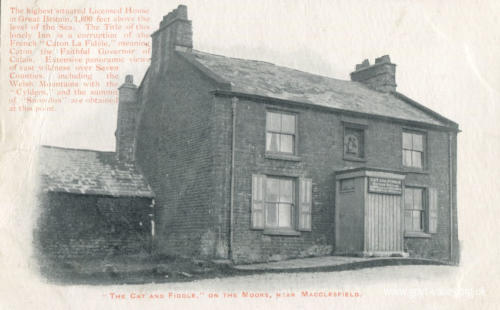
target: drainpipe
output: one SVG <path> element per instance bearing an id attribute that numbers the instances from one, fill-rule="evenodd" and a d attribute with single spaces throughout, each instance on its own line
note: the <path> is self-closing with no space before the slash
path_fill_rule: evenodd
<path id="1" fill-rule="evenodd" d="M 452 169 L 453 165 L 452 160 L 453 155 L 452 152 L 452 133 L 450 132 L 448 133 L 449 151 L 449 201 L 450 215 L 449 213 L 450 219 L 450 262 L 454 261 L 453 260 L 453 206 L 453 174 Z"/>
<path id="2" fill-rule="evenodd" d="M 151 211 L 151 213 L 149 214 L 151 218 L 150 220 L 151 228 L 151 239 L 150 250 L 150 254 L 154 254 L 155 246 L 155 229 L 156 231 L 155 222 L 155 201 L 153 198 L 152 201 L 150 205 Z"/>
<path id="3" fill-rule="evenodd" d="M 232 260 L 233 258 L 233 238 L 234 206 L 234 185 L 235 181 L 234 178 L 235 156 L 235 147 L 236 135 L 235 131 L 236 127 L 236 106 L 239 98 L 234 97 L 231 99 L 232 105 L 232 131 L 231 158 L 231 162 L 230 197 L 230 211 L 229 218 L 230 216 L 229 227 L 229 242 L 228 249 L 229 259 Z"/>

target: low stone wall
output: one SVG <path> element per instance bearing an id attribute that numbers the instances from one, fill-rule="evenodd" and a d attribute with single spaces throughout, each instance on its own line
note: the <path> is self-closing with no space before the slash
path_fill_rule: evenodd
<path id="1" fill-rule="evenodd" d="M 34 230 L 34 245 L 40 258 L 58 262 L 58 261 L 96 259 L 111 259 L 124 256 L 150 253 L 152 244 L 151 233 L 151 198 L 112 197 L 58 193 L 44 193 L 39 196 L 39 214 L 37 224 Z"/>

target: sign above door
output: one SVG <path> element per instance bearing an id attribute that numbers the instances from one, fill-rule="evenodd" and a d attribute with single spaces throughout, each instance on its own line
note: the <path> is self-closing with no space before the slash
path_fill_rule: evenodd
<path id="1" fill-rule="evenodd" d="M 377 193 L 397 195 L 402 195 L 402 181 L 397 179 L 384 178 L 376 177 L 369 177 L 368 186 L 368 191 L 373 193 Z"/>

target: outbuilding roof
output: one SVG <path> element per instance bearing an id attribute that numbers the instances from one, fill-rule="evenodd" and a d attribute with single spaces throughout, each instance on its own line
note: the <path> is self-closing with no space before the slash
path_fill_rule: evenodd
<path id="1" fill-rule="evenodd" d="M 321 106 L 335 109 L 425 123 L 440 126 L 450 126 L 452 122 L 411 100 L 405 100 L 405 96 L 396 93 L 384 93 L 373 90 L 359 82 L 337 79 L 313 74 L 261 61 L 232 58 L 203 52 L 195 50 L 177 50 L 178 53 L 206 74 L 226 86 L 232 92 L 260 96 Z"/>
<path id="2" fill-rule="evenodd" d="M 120 162 L 116 160 L 114 152 L 105 152 L 90 150 L 59 148 L 61 147 L 43 146 L 39 148 L 39 172 L 41 179 L 41 190 L 45 192 L 59 192 L 92 195 L 124 196 L 145 197 L 153 197 L 154 194 L 143 175 L 137 169 L 134 165 Z"/>

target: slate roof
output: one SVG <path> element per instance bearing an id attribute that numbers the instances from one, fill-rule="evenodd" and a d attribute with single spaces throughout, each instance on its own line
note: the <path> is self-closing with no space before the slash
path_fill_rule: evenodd
<path id="1" fill-rule="evenodd" d="M 41 190 L 45 192 L 58 192 L 93 195 L 127 196 L 142 197 L 153 197 L 154 194 L 144 177 L 132 164 L 126 164 L 118 162 L 115 158 L 115 153 L 111 152 L 103 152 L 90 150 L 70 149 L 46 146 L 39 147 L 39 172 L 41 179 Z"/>
<path id="2" fill-rule="evenodd" d="M 437 118 L 427 109 L 418 107 L 390 93 L 382 93 L 370 89 L 361 83 L 322 76 L 284 67 L 261 61 L 240 59 L 211 54 L 195 50 L 190 51 L 176 51 L 181 55 L 195 65 L 222 83 L 227 83 L 231 91 L 246 94 L 255 95 L 316 105 L 337 109 L 419 122 L 441 126 L 448 126 L 450 122 L 445 122 L 442 117 Z"/>

